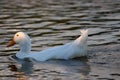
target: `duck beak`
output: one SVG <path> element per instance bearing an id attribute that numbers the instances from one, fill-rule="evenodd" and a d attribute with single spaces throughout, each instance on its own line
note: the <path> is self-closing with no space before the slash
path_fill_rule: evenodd
<path id="1" fill-rule="evenodd" d="M 8 43 L 7 47 L 10 47 L 14 45 L 15 43 L 14 38 L 12 38 L 12 40 Z"/>

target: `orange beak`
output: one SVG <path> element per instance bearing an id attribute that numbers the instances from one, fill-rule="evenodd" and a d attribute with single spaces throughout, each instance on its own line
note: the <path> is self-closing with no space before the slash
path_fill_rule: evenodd
<path id="1" fill-rule="evenodd" d="M 14 38 L 12 38 L 12 40 L 8 43 L 7 47 L 10 47 L 14 45 L 15 43 Z"/>

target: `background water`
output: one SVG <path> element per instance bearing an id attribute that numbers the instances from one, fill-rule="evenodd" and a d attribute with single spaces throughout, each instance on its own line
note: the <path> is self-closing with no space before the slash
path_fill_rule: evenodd
<path id="1" fill-rule="evenodd" d="M 17 73 L 13 71 L 10 71 L 7 66 L 14 63 L 13 67 L 15 67 L 15 63 L 18 67 L 20 65 L 8 59 L 8 55 L 13 55 L 19 50 L 18 45 L 13 46 L 15 47 L 10 48 L 6 48 L 7 43 L 12 37 L 16 32 L 21 31 L 27 32 L 30 37 L 31 37 L 32 43 L 32 50 L 36 51 L 45 49 L 54 46 L 63 44 L 71 41 L 77 38 L 80 34 L 79 30 L 84 29 L 89 29 L 89 34 L 88 43 L 89 47 L 91 47 L 95 48 L 98 46 L 114 45 L 118 45 L 120 42 L 120 0 L 0 0 L 0 80 L 8 80 L 9 77 L 13 80 L 15 79 L 20 80 L 20 74 Z M 35 66 L 33 70 L 34 70 L 31 77 L 30 75 L 30 79 L 34 80 L 34 78 L 45 80 L 60 80 L 64 79 L 68 80 L 78 80 L 82 78 L 85 79 L 89 76 L 88 75 L 90 71 L 90 65 L 86 64 L 87 61 L 83 59 L 83 61 L 78 60 L 72 61 L 71 60 L 66 62 L 64 61 L 56 61 L 44 63 L 37 64 L 33 65 Z M 70 73 L 72 69 L 76 69 L 74 70 L 73 71 L 74 75 Z M 52 66 L 56 66 L 54 70 L 50 70 L 54 67 Z M 37 67 L 38 65 L 40 69 L 35 68 Z M 91 52 L 94 49 L 90 49 Z M 118 76 L 116 79 L 120 80 L 119 79 Z M 72 65 L 67 65 L 71 63 Z M 44 66 L 48 66 L 46 67 L 44 69 Z M 66 70 L 66 69 L 70 69 L 71 70 Z M 26 80 L 24 77 L 23 75 L 24 80 Z M 94 69 L 94 67 L 91 68 Z M 56 64 L 59 63 L 61 64 Z M 82 75 L 84 74 L 85 76 Z M 40 75 L 42 76 L 37 76 Z"/>

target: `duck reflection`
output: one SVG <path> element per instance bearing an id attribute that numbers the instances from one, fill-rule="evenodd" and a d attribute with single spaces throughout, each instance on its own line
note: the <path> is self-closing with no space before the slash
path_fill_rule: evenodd
<path id="1" fill-rule="evenodd" d="M 14 75 L 16 76 L 16 80 L 28 80 L 28 78 L 29 76 L 27 75 L 32 74 L 33 70 L 33 62 L 29 59 L 27 59 L 21 60 L 14 56 L 11 56 L 12 61 L 14 59 L 19 63 L 20 63 L 21 66 L 19 67 L 16 65 L 12 63 L 8 65 L 9 70 L 13 71 L 14 72 L 16 73 Z"/>
<path id="2" fill-rule="evenodd" d="M 46 74 L 44 75 L 49 75 L 49 76 L 53 74 L 51 73 L 53 73 L 60 76 L 70 76 L 72 79 L 73 77 L 72 76 L 77 76 L 81 79 L 79 80 L 84 79 L 82 80 L 86 79 L 85 80 L 89 78 L 88 76 L 90 71 L 90 67 L 87 62 L 88 62 L 88 58 L 86 57 L 80 57 L 82 58 L 78 58 L 67 60 L 51 60 L 44 62 L 37 62 L 37 64 L 39 65 L 35 66 L 34 65 L 35 71 L 42 71 L 40 72 L 44 71 L 42 72 L 46 71 L 47 72 L 42 75 Z M 38 67 L 39 66 L 41 67 Z"/>
<path id="3" fill-rule="evenodd" d="M 88 75 L 90 71 L 90 66 L 87 64 L 88 60 L 86 57 L 79 58 L 75 59 L 67 60 L 51 60 L 43 62 L 38 62 L 34 61 L 35 65 L 34 63 L 34 73 L 33 72 L 33 61 L 29 60 L 31 59 L 26 59 L 22 60 L 17 58 L 14 56 L 12 56 L 12 59 L 14 59 L 18 62 L 16 63 L 21 63 L 19 64 L 22 66 L 18 67 L 18 64 L 16 66 L 15 63 L 13 63 L 8 66 L 11 71 L 15 72 L 14 76 L 15 75 L 17 79 L 18 80 L 29 80 L 27 79 L 31 77 L 30 74 L 38 74 L 37 75 L 38 77 L 42 75 L 52 76 L 54 77 L 55 75 L 63 77 L 64 76 L 69 76 L 67 75 L 73 76 L 75 75 L 83 79 L 87 79 L 88 77 Z"/>

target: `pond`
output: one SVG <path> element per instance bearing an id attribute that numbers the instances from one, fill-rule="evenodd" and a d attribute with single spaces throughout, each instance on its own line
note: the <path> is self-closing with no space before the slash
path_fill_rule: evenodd
<path id="1" fill-rule="evenodd" d="M 119 80 L 120 78 L 120 14 L 120 1 L 118 0 L 1 0 L 0 3 L 0 80 L 35 80 L 33 79 L 40 80 Z M 67 60 L 53 60 L 42 62 L 31 62 L 28 60 L 23 61 L 23 60 L 20 61 L 15 59 L 11 60 L 10 56 L 15 55 L 18 50 L 19 50 L 19 46 L 15 45 L 14 47 L 8 48 L 6 46 L 8 42 L 16 32 L 21 31 L 27 32 L 30 37 L 32 42 L 32 50 L 35 51 L 40 51 L 47 48 L 59 45 L 62 45 L 66 43 L 70 42 L 74 40 L 80 35 L 80 30 L 82 29 L 89 29 L 88 45 L 88 49 L 89 57 L 87 58 Z"/>

